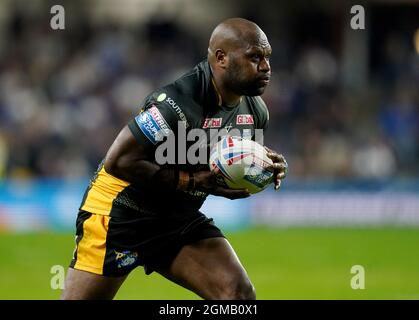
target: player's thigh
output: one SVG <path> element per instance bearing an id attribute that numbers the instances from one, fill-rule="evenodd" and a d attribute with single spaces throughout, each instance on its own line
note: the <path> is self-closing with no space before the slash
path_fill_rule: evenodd
<path id="1" fill-rule="evenodd" d="M 201 240 L 195 243 L 184 246 L 174 260 L 171 265 L 167 270 L 156 270 L 161 274 L 171 280 L 193 291 L 203 298 L 208 299 L 251 299 L 255 298 L 254 289 L 244 268 L 231 245 L 227 239 L 220 237 Z"/>
<path id="2" fill-rule="evenodd" d="M 107 277 L 80 270 L 69 268 L 65 282 L 65 287 L 60 299 L 65 300 L 98 300 L 113 299 L 115 295 L 127 276 L 115 277 Z"/>

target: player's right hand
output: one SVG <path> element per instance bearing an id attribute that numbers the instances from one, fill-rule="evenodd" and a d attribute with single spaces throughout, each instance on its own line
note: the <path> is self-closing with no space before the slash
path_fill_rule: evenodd
<path id="1" fill-rule="evenodd" d="M 218 196 L 222 196 L 232 200 L 235 199 L 245 198 L 250 196 L 249 190 L 245 189 L 234 189 L 226 188 L 220 185 L 217 181 L 217 176 L 221 174 L 219 169 L 217 168 L 212 171 L 199 171 L 194 173 L 195 185 L 195 189 L 201 191 L 214 195 Z"/>

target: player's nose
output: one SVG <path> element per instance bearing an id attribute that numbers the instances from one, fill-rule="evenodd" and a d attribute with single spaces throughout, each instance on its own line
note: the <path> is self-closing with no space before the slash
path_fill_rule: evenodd
<path id="1" fill-rule="evenodd" d="M 265 58 L 263 58 L 259 65 L 259 72 L 270 73 L 271 69 L 270 67 L 269 60 Z"/>

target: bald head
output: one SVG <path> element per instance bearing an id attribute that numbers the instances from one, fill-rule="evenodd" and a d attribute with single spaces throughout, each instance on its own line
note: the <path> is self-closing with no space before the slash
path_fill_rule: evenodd
<path id="1" fill-rule="evenodd" d="M 227 54 L 232 51 L 242 48 L 245 49 L 253 45 L 262 44 L 268 45 L 267 37 L 257 24 L 248 20 L 241 18 L 230 18 L 218 24 L 212 33 L 209 42 L 208 55 L 208 59 L 212 65 L 217 50 L 221 50 Z"/>
<path id="2" fill-rule="evenodd" d="M 224 97 L 233 96 L 233 101 L 238 100 L 236 98 L 244 95 L 251 96 L 256 96 L 262 94 L 269 81 L 270 73 L 270 69 L 269 58 L 271 54 L 271 48 L 265 33 L 254 23 L 248 20 L 240 18 L 232 18 L 224 21 L 215 28 L 210 38 L 208 52 L 208 59 L 217 87 Z"/>

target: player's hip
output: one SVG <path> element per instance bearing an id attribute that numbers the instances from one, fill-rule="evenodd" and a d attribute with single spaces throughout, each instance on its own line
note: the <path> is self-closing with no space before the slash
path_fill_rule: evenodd
<path id="1" fill-rule="evenodd" d="M 223 236 L 220 230 L 214 225 L 213 221 L 198 211 L 183 218 L 167 217 L 156 214 L 145 214 L 139 215 L 134 212 L 113 210 L 113 215 L 102 215 L 80 210 L 76 223 L 76 247 L 71 265 L 73 268 L 107 276 L 119 276 L 127 274 L 133 269 L 140 265 L 150 266 L 160 263 L 170 263 L 182 246 L 200 239 Z"/>
<path id="2" fill-rule="evenodd" d="M 90 213 L 108 216 L 122 217 L 129 216 L 125 214 L 129 212 L 131 216 L 160 215 L 165 217 L 170 216 L 177 216 L 181 217 L 187 215 L 193 216 L 200 208 L 205 200 L 205 197 L 199 197 L 179 192 L 167 192 L 162 191 L 158 193 L 151 190 L 143 190 L 131 185 L 126 187 L 122 190 L 114 191 L 105 190 L 94 185 L 89 187 L 86 191 L 79 209 Z"/>

